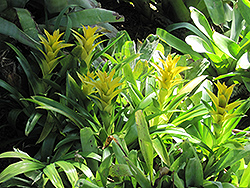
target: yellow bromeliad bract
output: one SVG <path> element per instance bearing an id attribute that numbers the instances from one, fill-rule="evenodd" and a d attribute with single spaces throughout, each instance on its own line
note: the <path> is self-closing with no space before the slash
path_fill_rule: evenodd
<path id="1" fill-rule="evenodd" d="M 227 120 L 234 117 L 238 115 L 239 114 L 232 114 L 232 112 L 231 111 L 240 105 L 243 101 L 236 101 L 232 103 L 229 104 L 229 100 L 232 94 L 235 84 L 234 84 L 229 87 L 226 86 L 225 83 L 221 84 L 218 80 L 217 84 L 215 83 L 218 89 L 217 96 L 214 93 L 207 89 L 206 90 L 214 105 L 214 107 L 212 111 L 210 111 L 211 114 L 213 119 L 214 125 L 214 130 L 216 135 L 218 136 L 221 132 L 223 127 L 223 123 Z"/>
<path id="2" fill-rule="evenodd" d="M 189 67 L 185 67 L 177 66 L 176 65 L 180 58 L 180 56 L 175 56 L 173 59 L 170 53 L 166 58 L 165 62 L 163 59 L 160 59 L 161 62 L 163 67 L 161 67 L 158 65 L 154 63 L 151 63 L 152 65 L 157 71 L 160 75 L 156 77 L 159 82 L 159 91 L 160 89 L 159 97 L 160 103 L 163 103 L 164 102 L 166 97 L 170 97 L 168 96 L 172 93 L 172 89 L 177 85 L 183 82 L 183 80 L 179 74 L 184 71 L 188 69 L 189 69 Z"/>
<path id="3" fill-rule="evenodd" d="M 59 40 L 60 38 L 64 33 L 59 34 L 59 29 L 55 31 L 54 31 L 52 35 L 49 34 L 48 31 L 44 30 L 45 36 L 46 34 L 47 39 L 40 35 L 39 36 L 40 39 L 42 44 L 44 45 L 44 51 L 40 49 L 39 49 L 43 54 L 45 58 L 45 60 L 42 60 L 42 68 L 43 76 L 45 76 L 51 73 L 52 70 L 54 69 L 58 62 L 56 61 L 62 56 L 58 57 L 57 56 L 58 54 L 61 49 L 67 47 L 73 46 L 73 44 L 70 44 L 64 43 L 64 40 Z"/>
<path id="4" fill-rule="evenodd" d="M 100 110 L 105 111 L 109 113 L 111 113 L 113 104 L 112 103 L 112 99 L 118 95 L 122 90 L 123 89 L 116 89 L 124 83 L 120 83 L 121 78 L 119 77 L 113 78 L 113 77 L 115 73 L 115 69 L 113 69 L 108 75 L 106 71 L 103 72 L 99 70 L 96 73 L 99 79 L 95 80 L 92 80 L 92 81 L 88 83 L 92 85 L 96 88 L 98 95 L 99 93 L 99 97 L 93 95 L 93 97 L 97 98 L 100 102 L 99 106 Z"/>
<path id="5" fill-rule="evenodd" d="M 96 74 L 95 76 L 94 72 L 91 72 L 91 74 L 88 70 L 87 75 L 81 75 L 81 74 L 77 72 L 77 74 L 80 79 L 82 83 L 81 88 L 82 91 L 86 96 L 92 94 L 94 91 L 94 86 L 92 84 L 88 84 L 91 82 L 96 78 Z"/>
<path id="6" fill-rule="evenodd" d="M 92 28 L 93 27 L 87 26 L 87 29 L 85 26 L 81 26 L 83 27 L 83 34 L 85 35 L 82 35 L 77 32 L 73 30 L 72 31 L 74 36 L 77 40 L 78 42 L 77 47 L 80 47 L 81 49 L 81 55 L 80 53 L 81 60 L 84 60 L 87 66 L 88 70 L 89 70 L 91 65 L 90 63 L 93 55 L 94 55 L 93 51 L 97 45 L 104 41 L 101 41 L 95 44 L 95 40 L 100 37 L 104 35 L 102 34 L 100 34 L 96 33 L 96 32 L 98 28 L 97 26 Z"/>

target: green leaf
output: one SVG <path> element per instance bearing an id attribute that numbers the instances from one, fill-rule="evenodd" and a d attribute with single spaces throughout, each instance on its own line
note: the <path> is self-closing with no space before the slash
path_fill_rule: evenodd
<path id="1" fill-rule="evenodd" d="M 215 31 L 212 36 L 215 44 L 217 45 L 219 49 L 229 56 L 235 59 L 237 56 L 240 50 L 240 46 L 232 40 L 229 38 Z"/>
<path id="2" fill-rule="evenodd" d="M 138 89 L 136 86 L 138 85 L 131 84 L 129 81 L 128 83 L 127 83 L 129 87 L 128 86 L 128 90 L 130 95 L 130 99 L 134 108 L 138 107 L 139 106 L 142 99 L 143 99 L 143 95 L 142 94 Z M 132 75 L 132 72 L 131 73 Z"/>
<path id="3" fill-rule="evenodd" d="M 38 170 L 44 168 L 44 166 L 43 164 L 28 160 L 24 160 L 12 164 L 7 167 L 6 169 L 1 172 L 0 177 L 0 183 L 4 182 L 13 177 L 20 174 L 24 174 L 22 173 Z"/>
<path id="4" fill-rule="evenodd" d="M 1 12 L 7 8 L 8 6 L 7 0 L 2 0 L 0 3 L 0 12 Z"/>
<path id="5" fill-rule="evenodd" d="M 53 116 L 52 113 L 48 113 L 46 120 L 46 122 L 44 124 L 42 132 L 40 135 L 40 136 L 37 142 L 38 143 L 42 142 L 50 133 L 54 127 L 56 123 L 56 117 Z"/>
<path id="6" fill-rule="evenodd" d="M 56 145 L 54 150 L 56 150 L 62 146 L 69 143 L 76 141 L 79 141 L 80 139 L 81 138 L 77 135 L 70 135 L 60 141 L 57 145 Z"/>
<path id="7" fill-rule="evenodd" d="M 213 53 L 213 51 L 207 43 L 206 41 L 201 38 L 195 35 L 191 35 L 187 36 L 185 40 L 187 44 L 189 44 L 192 48 L 195 51 L 199 53 Z"/>
<path id="8" fill-rule="evenodd" d="M 184 94 L 189 93 L 197 86 L 203 81 L 205 80 L 207 76 L 201 75 L 203 76 L 198 76 L 200 77 L 195 78 L 189 82 L 182 88 L 181 89 L 178 93 L 178 96 L 180 96 Z"/>
<path id="9" fill-rule="evenodd" d="M 24 8 L 24 7 L 29 0 L 8 0 L 8 3 L 11 5 L 9 6 L 16 7 Z"/>
<path id="10" fill-rule="evenodd" d="M 240 180 L 239 187 L 249 187 L 250 185 L 250 180 L 249 182 L 250 178 L 250 162 L 249 162 L 246 169 L 245 168 L 242 176 Z"/>
<path id="11" fill-rule="evenodd" d="M 218 25 L 224 23 L 225 21 L 225 15 L 224 11 L 223 2 L 220 0 L 212 0 L 214 1 L 208 0 L 204 0 L 205 3 L 210 16 L 214 24 Z"/>
<path id="12" fill-rule="evenodd" d="M 173 35 L 166 31 L 160 28 L 157 28 L 156 34 L 158 35 L 160 39 L 169 45 L 176 49 L 185 54 L 189 54 L 196 60 L 200 58 L 202 58 L 202 56 L 198 53 L 192 50 L 192 48 L 190 46 L 180 39 L 179 39 Z"/>
<path id="13" fill-rule="evenodd" d="M 138 135 L 138 140 L 142 154 L 149 170 L 150 174 L 151 182 L 153 179 L 153 147 L 152 140 L 151 140 L 148 128 L 148 125 L 144 116 L 143 112 L 140 110 L 136 112 L 135 113 L 135 118 L 137 127 Z"/>
<path id="14" fill-rule="evenodd" d="M 72 27 L 79 27 L 82 25 L 96 25 L 101 23 L 114 22 L 122 22 L 124 21 L 124 17 L 113 11 L 108 10 L 99 8 L 93 8 L 89 9 L 85 9 L 80 11 L 68 13 L 67 15 L 72 21 Z M 63 16 L 61 20 L 61 21 L 60 25 L 66 27 L 68 22 L 66 16 Z M 55 19 L 53 19 L 49 20 L 50 25 L 51 24 L 55 23 Z"/>
<path id="15" fill-rule="evenodd" d="M 157 136 L 152 140 L 153 146 L 155 150 L 163 162 L 169 167 L 171 166 L 170 161 L 169 155 L 166 149 L 166 147 L 163 142 L 161 138 L 160 139 L 159 135 L 155 135 Z"/>
<path id="16" fill-rule="evenodd" d="M 126 160 L 125 159 L 126 153 L 123 152 L 124 149 L 120 147 L 122 147 L 119 141 L 121 140 L 117 137 L 116 140 L 117 138 L 118 144 L 117 142 L 113 140 L 112 143 L 113 152 L 115 153 L 116 160 L 117 160 L 119 164 L 126 164 Z"/>
<path id="17" fill-rule="evenodd" d="M 21 178 L 18 177 L 14 177 L 6 181 L 1 184 L 1 187 L 7 188 L 8 187 L 18 187 L 16 186 L 20 187 L 25 188 L 30 188 L 31 184 L 31 181 Z"/>
<path id="18" fill-rule="evenodd" d="M 203 171 L 202 166 L 200 162 L 200 160 L 195 157 L 189 159 L 187 165 L 185 169 L 185 178 L 186 186 L 191 187 L 201 187 L 203 184 Z"/>
<path id="19" fill-rule="evenodd" d="M 55 164 L 61 167 L 65 173 L 69 180 L 72 186 L 73 187 L 74 187 L 78 179 L 78 175 L 76 170 L 74 166 L 70 163 L 65 161 L 58 161 L 56 162 L 55 163 Z"/>
<path id="20" fill-rule="evenodd" d="M 93 153 L 97 153 L 98 152 L 97 143 L 96 139 L 93 132 L 90 127 L 86 127 L 80 130 L 80 137 L 82 149 L 83 155 L 86 156 L 89 154 Z M 90 158 L 87 159 L 87 162 L 88 166 L 93 172 L 97 170 L 98 168 L 98 161 L 90 157 Z"/>
<path id="21" fill-rule="evenodd" d="M 67 0 L 46 0 L 44 1 L 45 3 L 46 8 L 50 14 L 56 13 L 60 12 L 63 8 L 67 6 L 68 4 Z"/>
<path id="22" fill-rule="evenodd" d="M 240 69 L 246 69 L 250 68 L 250 53 L 248 52 L 244 53 L 240 58 L 240 60 L 239 58 L 236 64 L 236 69 L 242 68 Z"/>
<path id="23" fill-rule="evenodd" d="M 206 36 L 196 27 L 190 23 L 183 22 L 181 23 L 175 23 L 170 25 L 165 29 L 169 32 L 170 32 L 177 29 L 183 28 L 187 29 L 191 31 L 198 36 L 204 40 L 205 40 L 205 42 L 209 44 L 211 46 L 210 42 Z"/>
<path id="24" fill-rule="evenodd" d="M 238 43 L 239 39 L 239 36 L 243 28 L 244 24 L 244 20 L 241 14 L 241 13 L 238 8 L 237 9 L 235 5 L 233 8 L 233 13 L 232 24 L 231 28 L 230 39 L 231 39 L 237 43 Z"/>
<path id="25" fill-rule="evenodd" d="M 156 135 L 168 135 L 170 137 L 176 137 L 182 139 L 188 139 L 194 141 L 195 141 L 184 129 L 180 127 L 176 127 L 171 124 L 170 125 L 166 124 L 168 125 L 157 125 L 150 127 L 150 134 L 151 136 Z"/>
<path id="26" fill-rule="evenodd" d="M 64 188 L 64 186 L 61 178 L 56 168 L 55 169 L 55 165 L 56 164 L 52 163 L 50 164 L 43 169 L 43 171 L 45 174 L 49 179 L 53 185 L 57 188 Z"/>
<path id="27" fill-rule="evenodd" d="M 190 141 L 184 141 L 181 146 L 182 146 L 183 151 L 181 155 L 176 159 L 175 160 L 172 164 L 170 168 L 170 171 L 174 171 L 178 173 L 179 170 L 186 166 L 186 164 L 190 158 L 194 157 L 194 153 L 193 150 L 195 150 L 191 147 L 194 147 L 188 142 Z"/>
<path id="28" fill-rule="evenodd" d="M 103 49 L 99 52 L 94 54 L 93 59 L 92 57 L 92 61 L 96 60 L 98 57 L 107 55 L 107 57 L 111 57 L 109 58 L 114 59 L 113 57 L 108 54 L 105 54 L 106 50 L 107 51 L 119 41 L 125 34 L 123 32 L 123 34 L 117 37 L 114 41 L 109 44 Z M 114 62 L 116 61 L 115 59 Z M 112 61 L 111 59 L 110 61 Z"/>
<path id="29" fill-rule="evenodd" d="M 207 19 L 206 18 L 200 11 L 193 7 L 188 8 L 190 9 L 191 13 L 191 17 L 194 23 L 198 28 L 201 32 L 202 32 L 211 40 L 212 40 L 212 36 L 213 32 L 211 28 Z"/>
<path id="30" fill-rule="evenodd" d="M 34 129 L 34 127 L 40 118 L 41 118 L 42 114 L 38 113 L 39 112 L 35 112 L 33 113 L 32 113 L 28 120 L 26 124 L 25 131 L 25 135 L 28 136 L 30 132 Z"/>
<path id="31" fill-rule="evenodd" d="M 39 163 L 41 162 L 31 157 L 26 153 L 19 150 L 18 150 L 14 152 L 13 151 L 5 152 L 0 154 L 0 158 L 17 158 L 33 161 Z"/>
<path id="32" fill-rule="evenodd" d="M 170 123 L 175 124 L 173 125 L 177 126 L 184 122 L 185 121 L 190 120 L 197 117 L 201 117 L 208 114 L 208 110 L 204 108 L 200 108 L 201 105 L 196 105 L 198 106 L 195 106 L 186 112 L 185 112 L 181 114 Z"/>
<path id="33" fill-rule="evenodd" d="M 12 98 L 18 103 L 22 106 L 27 107 L 29 106 L 29 103 L 27 101 L 21 100 L 19 100 L 25 97 L 17 90 L 17 89 L 6 82 L 0 79 L 0 87 L 4 88 L 6 90 L 11 93 Z"/>
<path id="34" fill-rule="evenodd" d="M 38 104 L 39 105 L 41 105 L 38 108 L 54 111 L 59 113 L 67 117 L 72 121 L 80 128 L 84 127 L 83 120 L 77 113 L 66 106 L 60 103 L 49 98 L 44 97 L 40 96 L 35 96 L 31 98 L 33 99 L 25 99 Z"/>
<path id="35" fill-rule="evenodd" d="M 77 182 L 76 186 L 80 188 L 102 188 L 90 182 L 85 179 L 81 179 Z"/>
<path id="36" fill-rule="evenodd" d="M 240 149 L 240 150 L 244 149 L 243 145 L 239 142 L 235 140 L 227 140 L 227 141 L 221 144 L 221 146 L 224 146 L 225 148 L 234 149 Z"/>
<path id="37" fill-rule="evenodd" d="M 30 13 L 27 9 L 18 8 L 14 8 L 16 9 L 19 21 L 24 32 L 25 33 L 36 41 L 39 41 L 38 32 L 37 27 L 36 29 L 36 24 L 32 18 L 31 14 Z"/>
<path id="38" fill-rule="evenodd" d="M 84 155 L 86 155 L 92 152 L 97 153 L 98 150 L 97 147 L 96 139 L 93 132 L 90 127 L 85 127 L 80 130 L 80 137 L 82 148 L 82 153 L 83 151 Z"/>
<path id="39" fill-rule="evenodd" d="M 88 121 L 92 128 L 94 132 L 97 132 L 101 127 L 101 126 L 98 120 L 87 111 L 86 108 L 85 108 L 81 105 L 75 101 L 61 94 L 57 94 L 64 99 L 66 99 L 71 105 L 75 107 L 79 113 L 78 115 L 84 119 L 86 120 L 84 121 Z"/>
<path id="40" fill-rule="evenodd" d="M 111 175 L 113 177 L 121 177 L 128 176 L 132 176 L 132 174 L 128 165 L 126 164 L 114 164 L 116 165 L 112 165 L 109 170 L 109 175 Z"/>
<path id="41" fill-rule="evenodd" d="M 127 163 L 130 168 L 131 172 L 137 181 L 140 185 L 141 187 L 146 188 L 152 188 L 152 187 L 149 181 L 145 176 L 141 170 L 136 167 L 133 163 L 133 162 L 130 161 L 130 159 L 126 158 Z"/>
<path id="42" fill-rule="evenodd" d="M 112 159 L 113 158 L 112 155 L 110 155 L 106 157 L 101 164 L 98 169 L 98 171 L 96 175 L 96 180 L 99 186 L 101 186 L 105 187 L 107 183 L 107 179 L 109 174 L 109 169 L 111 165 Z"/>
<path id="43" fill-rule="evenodd" d="M 250 24 L 250 17 L 249 12 L 250 8 L 250 4 L 249 0 L 239 0 L 238 2 L 238 6 L 239 10 L 243 17 L 246 21 L 249 26 Z"/>
<path id="44" fill-rule="evenodd" d="M 178 188 L 185 188 L 184 185 L 184 181 L 180 178 L 176 172 L 174 174 L 174 185 Z"/>
<path id="45" fill-rule="evenodd" d="M 1 17 L 0 18 L 0 26 L 1 28 L 0 33 L 4 35 L 8 36 L 15 39 L 16 40 L 32 48 L 37 49 L 37 47 L 41 45 L 30 37 L 24 32 L 21 30 L 14 24 L 6 20 Z"/>
<path id="46" fill-rule="evenodd" d="M 250 153 L 250 151 L 244 150 L 229 150 L 224 156 L 220 158 L 220 160 L 213 164 L 213 166 L 208 169 L 205 170 L 204 174 L 205 178 L 213 174 L 217 174 L 218 173 L 225 168 L 232 165 L 243 158 L 249 155 Z"/>
<path id="47" fill-rule="evenodd" d="M 40 94 L 44 92 L 45 89 L 43 84 L 41 80 L 38 77 L 33 71 L 30 65 L 30 64 L 22 53 L 13 45 L 9 43 L 7 44 L 15 51 L 18 56 L 17 58 L 23 69 L 32 88 L 34 93 L 36 94 Z"/>
<path id="48" fill-rule="evenodd" d="M 140 49 L 139 48 L 139 53 L 143 55 L 140 56 L 140 60 L 145 61 L 145 60 L 149 62 L 152 57 L 159 43 L 159 37 L 155 35 L 150 34 L 144 41 Z"/>
<path id="49" fill-rule="evenodd" d="M 82 171 L 88 178 L 93 179 L 94 177 L 93 173 L 92 172 L 89 168 L 87 168 L 89 167 L 84 164 L 80 162 L 76 162 L 72 163 L 75 167 Z"/>

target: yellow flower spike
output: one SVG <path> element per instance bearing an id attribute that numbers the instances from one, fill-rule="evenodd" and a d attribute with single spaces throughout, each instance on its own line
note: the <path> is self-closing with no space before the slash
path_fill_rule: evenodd
<path id="1" fill-rule="evenodd" d="M 97 80 L 92 80 L 92 81 L 88 83 L 92 85 L 96 88 L 99 95 L 99 97 L 95 96 L 92 96 L 98 99 L 100 101 L 101 105 L 100 107 L 102 111 L 107 111 L 105 112 L 111 113 L 112 108 L 113 104 L 112 103 L 112 99 L 118 95 L 122 90 L 117 88 L 123 84 L 123 83 L 118 82 L 122 79 L 119 77 L 113 78 L 114 74 L 115 74 L 115 70 L 113 69 L 108 75 L 106 71 L 103 72 L 99 70 L 96 73 L 99 79 Z"/>
<path id="2" fill-rule="evenodd" d="M 47 39 L 40 35 L 38 35 L 41 41 L 40 44 L 41 42 L 44 46 L 44 51 L 40 49 L 39 49 L 43 54 L 48 65 L 47 67 L 44 62 L 42 68 L 43 76 L 48 76 L 46 75 L 50 74 L 57 64 L 57 60 L 61 57 L 57 57 L 58 54 L 61 49 L 64 48 L 69 47 L 74 45 L 72 44 L 67 44 L 62 42 L 64 42 L 63 40 L 59 41 L 60 37 L 64 34 L 63 33 L 59 34 L 59 29 L 53 32 L 53 33 L 51 36 L 44 28 L 44 32 L 47 38 Z M 48 69 L 49 67 L 49 71 Z"/>
<path id="3" fill-rule="evenodd" d="M 44 28 L 44 32 L 48 39 L 48 44 L 51 46 L 60 39 L 60 38 L 64 33 L 59 34 L 59 29 L 53 32 L 53 33 L 51 36 Z"/>
<path id="4" fill-rule="evenodd" d="M 81 60 L 84 60 L 86 64 L 88 69 L 90 68 L 90 63 L 93 56 L 94 55 L 93 52 L 97 45 L 104 41 L 101 41 L 95 44 L 95 40 L 100 37 L 104 35 L 102 34 L 96 34 L 96 32 L 98 28 L 97 26 L 92 28 L 93 27 L 87 26 L 88 27 L 82 26 L 83 35 L 82 35 L 77 32 L 73 30 L 72 31 L 74 36 L 77 40 L 78 41 L 78 45 L 82 47 L 82 52 L 81 56 L 80 54 Z"/>
<path id="5" fill-rule="evenodd" d="M 89 26 L 87 26 L 87 28 L 82 25 L 85 38 L 90 38 L 94 35 L 98 28 L 99 27 L 93 27 L 93 28 Z"/>
<path id="6" fill-rule="evenodd" d="M 172 88 L 176 85 L 182 82 L 182 79 L 176 77 L 180 74 L 180 73 L 190 68 L 191 67 L 184 67 L 176 66 L 177 62 L 179 61 L 180 57 L 175 56 L 173 60 L 172 57 L 169 53 L 165 61 L 162 59 L 160 59 L 161 62 L 163 66 L 163 68 L 158 65 L 154 63 L 151 63 L 153 67 L 157 70 L 160 75 L 161 76 L 156 77 L 159 81 L 160 90 L 161 89 L 166 89 L 168 90 Z"/>
<path id="7" fill-rule="evenodd" d="M 211 91 L 207 89 L 206 90 L 213 103 L 215 107 L 213 111 L 210 111 L 212 118 L 213 116 L 213 122 L 215 123 L 214 132 L 215 130 L 215 135 L 218 136 L 220 135 L 223 128 L 223 123 L 228 119 L 236 116 L 239 114 L 231 114 L 233 109 L 234 109 L 240 105 L 243 101 L 236 101 L 232 103 L 228 104 L 229 101 L 233 91 L 235 84 L 234 84 L 229 87 L 226 86 L 225 83 L 221 84 L 218 80 L 217 84 L 215 83 L 218 89 L 217 98 Z"/>
<path id="8" fill-rule="evenodd" d="M 97 76 L 93 73 L 95 72 L 91 72 L 91 74 L 88 70 L 87 75 L 81 75 L 81 74 L 77 72 L 77 74 L 82 83 L 81 89 L 82 91 L 85 95 L 89 95 L 95 91 L 92 89 L 95 87 L 91 84 L 88 83 L 92 82 L 96 77 Z"/>

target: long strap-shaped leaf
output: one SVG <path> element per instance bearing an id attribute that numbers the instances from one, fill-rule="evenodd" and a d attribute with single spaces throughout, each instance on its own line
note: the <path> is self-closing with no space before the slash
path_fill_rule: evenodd
<path id="1" fill-rule="evenodd" d="M 44 165 L 40 163 L 28 160 L 24 160 L 16 163 L 14 163 L 8 166 L 0 175 L 0 183 L 4 182 L 13 177 L 17 175 L 32 171 L 34 171 L 40 169 L 44 167 Z"/>
<path id="2" fill-rule="evenodd" d="M 56 188 L 64 188 L 64 186 L 61 178 L 58 172 L 55 167 L 55 164 L 53 163 L 49 164 L 51 165 L 46 166 L 43 170 L 43 171 L 45 174 Z"/>
<path id="3" fill-rule="evenodd" d="M 24 44 L 35 49 L 37 49 L 37 46 L 41 45 L 26 34 L 26 33 L 21 30 L 14 24 L 6 20 L 1 17 L 0 18 L 0 26 L 1 28 L 0 33 L 7 36 L 11 37 Z"/>
<path id="4" fill-rule="evenodd" d="M 152 183 L 153 177 L 153 146 L 152 141 L 149 134 L 148 125 L 144 116 L 143 112 L 140 110 L 135 113 L 135 116 L 138 133 L 138 139 L 141 151 L 142 154 L 147 165 L 149 172 L 151 181 Z"/>
<path id="5" fill-rule="evenodd" d="M 29 63 L 22 53 L 14 46 L 12 44 L 8 43 L 9 46 L 15 51 L 18 56 L 17 58 L 21 65 L 24 71 L 31 86 L 33 90 L 34 94 L 36 94 L 43 93 L 45 89 L 43 84 L 41 80 L 39 80 L 38 76 L 33 72 L 31 67 Z"/>
<path id="6" fill-rule="evenodd" d="M 80 128 L 81 128 L 86 126 L 82 123 L 84 122 L 83 118 L 78 115 L 77 113 L 66 106 L 58 102 L 48 98 L 40 96 L 35 96 L 31 98 L 33 99 L 26 99 L 37 104 L 41 106 L 37 107 L 40 108 L 57 112 L 67 117 L 72 121 Z"/>
<path id="7" fill-rule="evenodd" d="M 72 27 L 78 27 L 82 25 L 96 25 L 101 23 L 114 22 L 120 22 L 124 21 L 124 17 L 113 11 L 108 10 L 99 8 L 94 8 L 90 9 L 85 9 L 81 11 L 69 13 L 68 15 L 72 21 Z M 61 26 L 67 26 L 67 17 L 65 16 L 63 16 L 61 20 Z M 50 19 L 50 23 L 54 23 L 56 19 L 52 19 L 51 21 Z"/>

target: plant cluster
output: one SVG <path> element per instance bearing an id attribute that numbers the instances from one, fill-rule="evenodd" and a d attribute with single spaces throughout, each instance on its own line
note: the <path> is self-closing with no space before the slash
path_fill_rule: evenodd
<path id="1" fill-rule="evenodd" d="M 191 18 L 197 27 L 184 23 L 170 26 L 174 29 L 185 26 L 196 34 L 188 36 L 185 43 L 162 29 L 157 29 L 156 35 L 151 34 L 142 42 L 132 41 L 126 31 L 118 31 L 115 38 L 105 39 L 107 30 L 100 26 L 92 26 L 78 23 L 78 27 L 68 27 L 63 31 L 57 27 L 51 32 L 44 28 L 43 33 L 37 34 L 37 45 L 24 43 L 27 38 L 20 42 L 30 47 L 29 55 L 11 43 L 6 43 L 15 53 L 27 80 L 27 89 L 16 87 L 4 80 L 0 80 L 0 86 L 6 90 L 6 100 L 10 101 L 12 109 L 8 116 L 14 126 L 18 117 L 25 116 L 24 132 L 26 136 L 10 151 L 0 154 L 0 158 L 16 158 L 20 160 L 11 164 L 0 173 L 0 187 L 53 187 L 92 188 L 105 187 L 109 188 L 128 187 L 156 188 L 167 187 L 183 188 L 188 187 L 220 188 L 227 187 L 250 187 L 250 155 L 249 126 L 242 130 L 236 128 L 250 107 L 250 98 L 231 100 L 237 85 L 242 85 L 249 90 L 248 82 L 244 78 L 249 77 L 247 69 L 249 48 L 249 32 L 242 27 L 236 38 L 228 38 L 226 34 L 214 31 L 206 18 L 198 9 L 191 7 Z M 54 20 L 57 26 L 64 22 L 63 15 L 70 20 L 70 15 L 78 14 L 79 10 L 64 14 L 68 7 Z M 36 152 L 31 154 L 21 147 L 27 143 L 33 143 Z M 236 3 L 245 8 L 250 8 L 249 2 L 243 0 Z M 171 47 L 178 49 L 185 55 L 171 53 Z M 45 1 L 48 7 L 50 1 Z M 48 11 L 52 11 L 51 6 Z"/>

